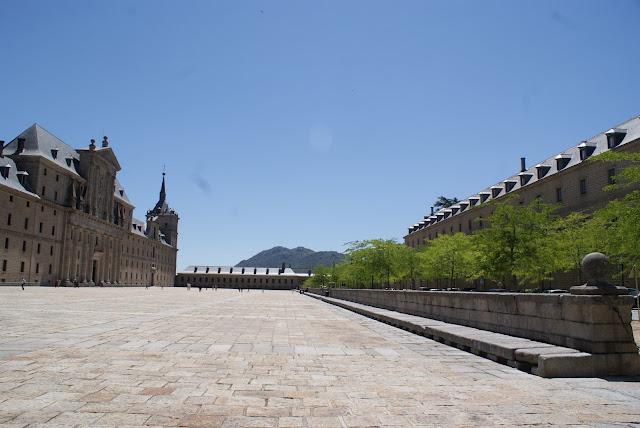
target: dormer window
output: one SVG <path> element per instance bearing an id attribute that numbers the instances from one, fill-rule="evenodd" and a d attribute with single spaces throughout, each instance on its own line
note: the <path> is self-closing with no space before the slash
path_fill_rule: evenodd
<path id="1" fill-rule="evenodd" d="M 255 276 L 257 273 L 257 268 L 254 268 L 253 273 Z"/>
<path id="2" fill-rule="evenodd" d="M 448 218 L 451 214 L 451 209 L 445 209 L 444 212 L 444 218 Z"/>
<path id="3" fill-rule="evenodd" d="M 21 185 L 26 187 L 26 181 L 28 176 L 29 176 L 28 172 L 24 171 L 18 171 L 17 174 L 18 179 Z"/>
<path id="4" fill-rule="evenodd" d="M 59 149 L 57 148 L 52 148 L 51 151 L 51 155 L 53 159 L 57 159 L 57 157 Z"/>
<path id="5" fill-rule="evenodd" d="M 459 203 L 460 208 L 460 212 L 464 211 L 469 205 L 470 204 L 466 202 L 463 202 Z"/>
<path id="6" fill-rule="evenodd" d="M 492 187 L 491 188 L 491 194 L 492 198 L 496 198 L 501 192 L 502 191 L 502 187 L 498 186 L 494 186 Z"/>
<path id="7" fill-rule="evenodd" d="M 460 207 L 458 206 L 453 206 L 451 207 L 452 215 L 453 215 L 457 214 L 460 209 Z"/>
<path id="8" fill-rule="evenodd" d="M 217 272 L 219 275 L 221 273 L 221 269 L 222 268 L 218 267 Z"/>
<path id="9" fill-rule="evenodd" d="M 72 158 L 65 158 L 66 163 L 68 167 L 71 167 L 72 162 Z"/>
<path id="10" fill-rule="evenodd" d="M 209 273 L 209 267 L 207 267 L 205 273 Z"/>
<path id="11" fill-rule="evenodd" d="M 588 142 L 583 142 L 578 146 L 580 155 L 580 160 L 583 161 L 590 157 L 592 155 L 596 148 L 595 144 L 587 143 Z"/>
<path id="12" fill-rule="evenodd" d="M 525 185 L 529 182 L 533 175 L 534 174 L 523 172 L 522 172 L 519 174 L 520 186 L 524 186 Z"/>
<path id="13" fill-rule="evenodd" d="M 197 273 L 198 267 L 196 267 L 198 266 L 194 267 L 194 273 Z"/>
<path id="14" fill-rule="evenodd" d="M 269 272 L 269 268 L 266 269 L 266 273 L 268 276 Z"/>
<path id="15" fill-rule="evenodd" d="M 569 163 L 571 159 L 571 155 L 561 154 L 555 157 L 557 169 L 559 171 L 565 168 Z"/>
<path id="16" fill-rule="evenodd" d="M 243 267 L 241 271 L 242 274 L 246 273 L 245 272 L 245 268 Z"/>
<path id="17" fill-rule="evenodd" d="M 516 181 L 508 180 L 504 182 L 505 186 L 505 193 L 507 193 L 511 191 L 515 186 L 517 183 Z"/>
<path id="18" fill-rule="evenodd" d="M 469 200 L 471 206 L 473 206 L 477 205 L 480 200 L 480 197 L 470 197 Z"/>
<path id="19" fill-rule="evenodd" d="M 0 174 L 1 174 L 3 178 L 7 179 L 8 178 L 11 166 L 10 164 L 3 165 L 5 166 L 0 167 Z"/>
<path id="20" fill-rule="evenodd" d="M 607 145 L 609 149 L 617 147 L 624 139 L 627 133 L 626 129 L 617 128 L 613 128 L 608 131 L 605 134 L 607 138 Z"/>
<path id="21" fill-rule="evenodd" d="M 542 165 L 540 164 L 535 167 L 537 171 L 537 178 L 540 179 L 544 178 L 547 174 L 549 171 L 551 167 L 547 165 Z"/>
<path id="22" fill-rule="evenodd" d="M 480 198 L 480 202 L 483 203 L 486 201 L 491 194 L 492 193 L 486 192 L 482 192 L 480 193 L 479 194 Z"/>

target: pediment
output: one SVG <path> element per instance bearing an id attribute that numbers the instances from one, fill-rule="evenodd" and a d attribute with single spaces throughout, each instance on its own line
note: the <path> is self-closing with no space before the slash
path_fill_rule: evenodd
<path id="1" fill-rule="evenodd" d="M 105 147 L 107 148 L 101 148 L 96 150 L 96 153 L 104 159 L 115 167 L 116 171 L 120 171 L 121 167 L 114 152 L 113 151 L 110 147 Z"/>

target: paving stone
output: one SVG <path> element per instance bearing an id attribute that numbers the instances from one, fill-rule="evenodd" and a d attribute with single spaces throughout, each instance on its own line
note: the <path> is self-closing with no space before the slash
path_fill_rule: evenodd
<path id="1" fill-rule="evenodd" d="M 640 381 L 628 378 L 588 379 L 542 379 L 297 293 L 288 292 L 242 293 L 219 289 L 216 293 L 189 293 L 183 289 L 75 289 L 31 288 L 26 292 L 0 286 L 0 320 L 0 425 L 5 426 L 223 426 L 227 427 L 472 426 L 511 426 L 520 424 L 605 426 L 637 423 L 640 418 Z M 436 322 L 424 327 L 442 326 Z"/>

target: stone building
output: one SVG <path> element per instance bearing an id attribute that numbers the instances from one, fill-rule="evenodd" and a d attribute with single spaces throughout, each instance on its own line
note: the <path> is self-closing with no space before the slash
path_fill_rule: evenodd
<path id="1" fill-rule="evenodd" d="M 82 285 L 110 284 L 125 285 L 174 285 L 179 214 L 167 207 L 164 174 L 159 199 L 155 207 L 147 212 L 146 222 L 133 218 L 134 207 L 116 176 L 121 167 L 105 135 L 99 148 L 93 139 L 87 148 L 74 149 L 36 123 L 7 144 L 0 144 L 0 242 L 1 260 L 0 283 L 17 283 L 23 278 L 30 283 L 46 285 L 60 284 L 67 285 L 76 280 Z"/>
<path id="2" fill-rule="evenodd" d="M 527 166 L 524 158 L 521 159 L 519 172 L 466 198 L 453 206 L 428 213 L 420 221 L 408 228 L 408 233 L 404 238 L 405 245 L 415 248 L 443 234 L 452 234 L 457 232 L 470 233 L 487 226 L 487 218 L 496 207 L 490 202 L 499 200 L 509 195 L 518 195 L 515 203 L 526 204 L 539 197 L 543 202 L 558 205 L 558 214 L 565 215 L 571 212 L 583 212 L 588 213 L 604 206 L 609 201 L 623 196 L 629 190 L 606 191 L 602 189 L 613 182 L 622 165 L 609 162 L 594 162 L 589 160 L 594 156 L 610 150 L 640 152 L 640 115 L 609 129 L 531 167 Z M 554 285 L 572 285 L 573 277 L 566 279 L 559 275 Z"/>
<path id="3" fill-rule="evenodd" d="M 189 266 L 177 274 L 175 286 L 180 287 L 185 287 L 190 283 L 193 287 L 216 288 L 282 289 L 297 289 L 311 274 L 310 270 L 306 273 L 297 273 L 290 268 L 265 268 L 220 266 Z"/>

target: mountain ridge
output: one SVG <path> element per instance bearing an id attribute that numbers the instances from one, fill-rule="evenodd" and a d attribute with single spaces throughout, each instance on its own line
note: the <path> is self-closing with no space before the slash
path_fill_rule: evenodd
<path id="1" fill-rule="evenodd" d="M 281 246 L 277 246 L 266 250 L 262 251 L 247 259 L 241 261 L 234 266 L 239 267 L 280 267 L 284 262 L 286 267 L 290 267 L 294 269 L 312 269 L 319 265 L 330 266 L 335 263 L 339 263 L 344 259 L 345 255 L 335 251 L 316 251 L 300 246 L 291 249 Z"/>

